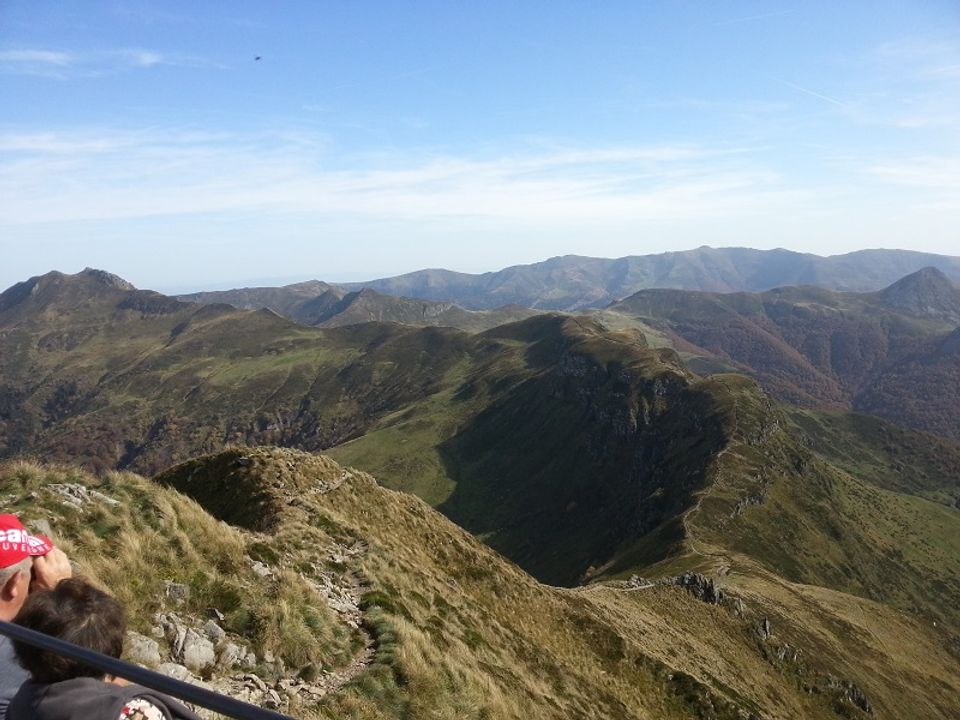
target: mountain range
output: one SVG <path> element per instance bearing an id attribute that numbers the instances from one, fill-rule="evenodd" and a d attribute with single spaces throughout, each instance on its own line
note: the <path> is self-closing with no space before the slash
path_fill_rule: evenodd
<path id="1" fill-rule="evenodd" d="M 125 591 L 146 619 L 163 610 L 164 580 L 191 586 L 190 614 L 223 604 L 233 635 L 282 655 L 286 667 L 358 670 L 318 710 L 322 717 L 501 717 L 898 718 L 922 708 L 924 717 L 952 717 L 960 655 L 960 445 L 870 417 L 783 403 L 745 374 L 695 372 L 685 358 L 733 364 L 731 357 L 695 346 L 661 318 L 659 308 L 681 306 L 691 326 L 747 317 L 772 331 L 774 318 L 810 315 L 849 319 L 856 328 L 875 316 L 889 343 L 915 349 L 939 333 L 941 347 L 952 348 L 952 284 L 930 270 L 869 296 L 798 288 L 758 296 L 650 291 L 604 312 L 623 320 L 619 331 L 599 317 L 544 313 L 479 332 L 372 322 L 329 328 L 307 327 L 270 311 L 188 303 L 140 289 L 106 272 L 32 277 L 0 294 L 0 459 L 31 458 L 86 467 L 87 471 L 7 463 L 0 480 L 14 507 L 56 525 L 95 572 L 109 578 L 116 556 L 147 581 Z M 65 511 L 56 486 L 85 486 L 142 512 L 152 531 L 136 542 L 139 525 L 98 499 L 87 509 Z M 333 599 L 355 592 L 369 638 L 339 627 L 335 614 L 313 611 L 319 586 Z M 205 513 L 232 526 L 231 534 L 210 544 L 213 560 L 183 538 L 217 535 Z M 167 538 L 184 552 L 179 565 L 161 551 Z M 329 452 L 331 459 L 288 449 L 249 449 L 250 444 Z M 185 492 L 199 507 L 162 493 L 156 485 Z M 246 557 L 271 573 L 254 580 Z M 155 481 L 112 472 L 119 469 L 155 475 Z M 28 498 L 54 493 L 42 508 Z"/>
<path id="2" fill-rule="evenodd" d="M 702 247 L 694 250 L 609 259 L 567 255 L 528 265 L 518 265 L 494 272 L 473 275 L 442 270 L 423 270 L 395 277 L 345 285 L 352 289 L 369 288 L 385 294 L 455 302 L 467 308 L 478 309 L 514 304 L 538 309 L 571 311 L 602 307 L 646 288 L 670 288 L 716 292 L 756 292 L 789 285 L 808 285 L 853 292 L 877 290 L 907 274 L 928 267 L 936 267 L 953 280 L 960 283 L 960 258 L 900 250 L 867 250 L 829 257 L 789 251 Z"/>
<path id="3" fill-rule="evenodd" d="M 903 276 L 926 267 L 935 267 L 955 282 L 960 282 L 960 258 L 901 250 L 868 250 L 828 257 L 790 251 L 702 247 L 694 250 L 610 259 L 567 255 L 528 265 L 520 265 L 482 274 L 469 274 L 440 269 L 422 270 L 394 277 L 337 286 L 315 281 L 274 288 L 251 288 L 180 295 L 180 299 L 199 302 L 224 302 L 246 309 L 268 308 L 310 326 L 327 322 L 337 314 L 331 309 L 351 291 L 371 290 L 384 295 L 441 303 L 420 306 L 428 317 L 450 310 L 449 303 L 471 310 L 489 310 L 507 306 L 566 311 L 601 308 L 646 288 L 665 288 L 720 292 L 757 292 L 790 285 L 807 285 L 851 292 L 868 292 L 886 287 Z M 451 313 L 442 324 L 458 326 L 457 313 Z M 398 318 L 367 316 L 369 320 Z"/>
<path id="4" fill-rule="evenodd" d="M 808 406 L 845 408 L 881 416 L 906 426 L 927 431 L 958 441 L 960 436 L 960 289 L 936 268 L 926 268 L 901 279 L 881 291 L 866 293 L 845 293 L 809 287 L 788 287 L 757 294 L 739 293 L 720 294 L 669 290 L 645 290 L 609 307 L 603 315 L 625 314 L 656 330 L 695 367 L 724 367 L 753 375 L 771 392 L 792 402 Z"/>
<path id="5" fill-rule="evenodd" d="M 749 373 L 779 397 L 808 406 L 843 408 L 878 415 L 910 427 L 960 441 L 960 312 L 960 291 L 942 271 L 928 266 L 872 292 L 853 293 L 808 286 L 781 287 L 761 293 L 722 293 L 661 289 L 643 290 L 603 309 L 583 310 L 611 329 L 638 328 L 652 344 L 674 347 L 691 367 L 701 373 L 732 371 Z M 267 308 L 302 323 L 326 328 L 370 321 L 391 321 L 413 326 L 449 326 L 475 333 L 537 313 L 514 305 L 488 311 L 468 311 L 450 302 L 387 296 L 368 289 L 350 292 L 318 281 L 279 288 L 254 288 L 182 296 L 193 303 L 225 302 L 240 308 Z M 878 274 L 863 262 L 870 259 L 913 261 L 927 256 L 878 251 L 843 257 L 851 267 L 860 261 L 861 282 Z M 553 278 L 540 289 L 548 293 L 562 289 L 562 279 Z M 764 253 L 745 251 L 744 269 Z M 709 257 L 731 251 L 701 251 Z M 940 264 L 948 267 L 950 258 L 939 258 Z M 805 265 L 797 261 L 795 271 Z"/>

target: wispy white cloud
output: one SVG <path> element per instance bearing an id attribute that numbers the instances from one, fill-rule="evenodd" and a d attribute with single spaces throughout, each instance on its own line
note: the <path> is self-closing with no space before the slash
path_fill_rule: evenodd
<path id="1" fill-rule="evenodd" d="M 11 49 L 0 51 L 0 74 L 25 75 L 64 79 L 71 70 L 76 61 L 76 57 L 70 53 L 45 49 Z"/>
<path id="2" fill-rule="evenodd" d="M 912 36 L 878 44 L 872 49 L 871 54 L 879 58 L 892 59 L 897 61 L 936 58 L 951 54 L 956 54 L 958 50 L 956 43 L 925 37 Z"/>
<path id="3" fill-rule="evenodd" d="M 770 19 L 792 14 L 799 12 L 799 8 L 794 8 L 780 10 L 735 17 L 715 22 L 714 25 L 721 26 L 736 25 Z"/>
<path id="4" fill-rule="evenodd" d="M 29 75 L 46 77 L 64 80 L 73 77 L 96 77 L 158 66 L 190 67 L 194 68 L 223 69 L 224 65 L 216 61 L 203 57 L 178 53 L 167 53 L 141 48 L 121 48 L 90 52 L 72 52 L 44 49 L 12 49 L 0 51 L 0 74 Z"/>
<path id="5" fill-rule="evenodd" d="M 878 163 L 869 166 L 868 170 L 874 175 L 899 184 L 915 186 L 960 194 L 960 157 L 945 157 L 920 156 L 901 160 Z"/>
<path id="6" fill-rule="evenodd" d="M 564 251 L 612 256 L 661 249 L 667 245 L 744 244 L 767 247 L 795 244 L 822 252 L 836 252 L 864 245 L 899 247 L 910 234 L 922 234 L 929 247 L 950 248 L 950 229 L 960 223 L 960 159 L 850 155 L 835 159 L 842 172 L 827 185 L 822 178 L 801 177 L 766 147 L 681 144 L 573 146 L 555 140 L 531 140 L 521 149 L 483 157 L 423 151 L 346 157 L 336 154 L 329 138 L 301 131 L 250 135 L 171 129 L 89 131 L 0 132 L 0 235 L 27 247 L 33 238 L 44 244 L 47 264 L 63 263 L 67 253 L 80 265 L 99 263 L 122 270 L 122 257 L 135 264 L 144 252 L 169 265 L 170 247 L 187 257 L 200 245 L 210 262 L 229 246 L 233 273 L 249 272 L 252 265 L 289 273 L 290 258 L 312 258 L 315 273 L 334 267 L 369 268 L 392 253 L 415 265 L 477 263 L 477 267 L 524 255 L 525 261 Z M 202 261 L 167 271 L 197 284 L 208 282 Z M 386 238 L 397 247 L 384 251 Z"/>
<path id="7" fill-rule="evenodd" d="M 780 83 L 806 95 L 813 97 L 843 108 L 848 108 L 849 104 L 828 95 L 816 91 L 793 82 L 788 81 L 780 78 L 774 78 Z"/>
<path id="8" fill-rule="evenodd" d="M 875 46 L 861 58 L 855 68 L 858 72 L 858 92 L 849 109 L 848 117 L 856 122 L 912 130 L 938 128 L 960 128 L 960 45 L 927 38 L 907 38 Z"/>
<path id="9" fill-rule="evenodd" d="M 937 66 L 929 68 L 924 71 L 926 75 L 934 77 L 949 78 L 960 78 L 960 64 L 951 64 L 953 65 Z"/>
<path id="10" fill-rule="evenodd" d="M 940 156 L 920 155 L 913 157 L 893 159 L 888 161 L 871 163 L 865 167 L 866 174 L 882 182 L 908 190 L 917 191 L 917 195 L 909 200 L 928 208 L 960 210 L 960 156 Z"/>
<path id="11" fill-rule="evenodd" d="M 67 53 L 47 50 L 26 49 L 24 50 L 14 50 L 0 51 L 0 63 L 9 64 L 34 64 L 51 65 L 61 67 L 70 65 L 73 61 L 73 56 Z"/>
<path id="12" fill-rule="evenodd" d="M 169 64 L 164 55 L 155 52 L 141 50 L 125 51 L 130 58 L 133 64 L 138 66 L 145 67 L 161 64 Z"/>
<path id="13" fill-rule="evenodd" d="M 350 170 L 326 170 L 325 140 L 283 135 L 253 137 L 111 132 L 107 133 L 41 133 L 0 135 L 0 148 L 8 159 L 0 164 L 0 223 L 24 224 L 237 211 L 300 213 L 315 217 L 349 214 L 390 218 L 484 217 L 524 223 L 668 221 L 696 214 L 702 217 L 755 212 L 792 194 L 776 173 L 753 161 L 750 148 L 706 148 L 682 145 L 569 148 L 559 146 L 489 159 L 435 155 L 377 158 Z"/>

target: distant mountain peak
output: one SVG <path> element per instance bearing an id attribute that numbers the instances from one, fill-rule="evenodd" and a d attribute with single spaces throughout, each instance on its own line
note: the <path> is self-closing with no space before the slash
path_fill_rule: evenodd
<path id="1" fill-rule="evenodd" d="M 78 274 L 78 277 L 84 277 L 92 279 L 105 286 L 122 290 L 136 290 L 135 286 L 122 278 L 116 275 L 103 270 L 87 267 Z"/>
<path id="2" fill-rule="evenodd" d="M 101 292 L 105 289 L 128 291 L 136 291 L 135 286 L 116 275 L 89 267 L 76 274 L 66 274 L 55 270 L 13 285 L 0 295 L 0 311 L 6 311 L 29 300 L 42 303 L 57 302 L 69 297 L 84 296 Z"/>
<path id="3" fill-rule="evenodd" d="M 927 266 L 907 275 L 894 283 L 888 289 L 898 286 L 921 285 L 928 285 L 932 284 L 953 287 L 953 285 L 944 273 L 940 270 L 931 266 Z"/>
<path id="4" fill-rule="evenodd" d="M 933 267 L 925 267 L 901 279 L 879 292 L 879 298 L 886 306 L 918 316 L 954 319 L 960 323 L 960 289 L 953 284 L 944 273 Z"/>
<path id="5" fill-rule="evenodd" d="M 290 284 L 282 287 L 291 290 L 306 292 L 315 292 L 317 295 L 328 290 L 333 289 L 334 286 L 323 281 L 314 279 L 301 282 Z"/>

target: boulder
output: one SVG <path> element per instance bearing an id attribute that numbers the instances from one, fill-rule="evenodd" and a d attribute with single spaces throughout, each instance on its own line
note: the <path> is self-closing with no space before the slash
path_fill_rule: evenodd
<path id="1" fill-rule="evenodd" d="M 226 642 L 220 646 L 218 656 L 217 663 L 221 668 L 230 669 L 242 665 L 247 653 L 246 649 L 232 642 Z"/>
<path id="2" fill-rule="evenodd" d="M 191 673 L 187 668 L 179 664 L 167 662 L 161 664 L 157 667 L 157 671 L 172 678 L 186 682 L 196 683 L 198 678 Z"/>
<path id="3" fill-rule="evenodd" d="M 216 663 L 216 652 L 212 642 L 192 629 L 187 629 L 185 635 L 181 651 L 178 658 L 187 668 L 198 672 Z"/>
<path id="4" fill-rule="evenodd" d="M 157 667 L 161 662 L 161 658 L 159 644 L 153 639 L 132 631 L 127 633 L 125 643 L 125 655 L 128 660 L 132 662 L 151 667 Z"/>
<path id="5" fill-rule="evenodd" d="M 210 619 L 207 623 L 205 623 L 202 629 L 203 634 L 215 645 L 221 642 L 225 637 L 226 633 L 217 623 Z"/>

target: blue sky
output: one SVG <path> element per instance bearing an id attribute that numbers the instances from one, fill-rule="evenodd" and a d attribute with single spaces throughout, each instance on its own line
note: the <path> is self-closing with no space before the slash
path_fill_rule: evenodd
<path id="1" fill-rule="evenodd" d="M 55 268 L 72 273 L 88 265 L 116 272 L 139 286 L 169 291 L 307 279 L 360 279 L 433 266 L 479 272 L 567 253 L 613 257 L 713 245 L 788 248 L 828 255 L 868 247 L 897 247 L 960 255 L 960 4 L 953 0 L 894 2 L 458 2 L 128 2 L 4 0 L 0 8 L 0 287 Z"/>

